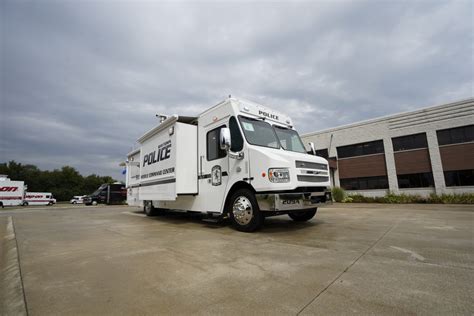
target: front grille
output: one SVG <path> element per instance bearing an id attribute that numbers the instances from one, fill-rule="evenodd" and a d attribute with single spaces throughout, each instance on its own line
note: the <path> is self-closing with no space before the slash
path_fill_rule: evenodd
<path id="1" fill-rule="evenodd" d="M 297 175 L 297 177 L 298 181 L 313 182 L 325 182 L 329 181 L 329 177 L 325 176 L 315 176 L 301 175 Z"/>
<path id="2" fill-rule="evenodd" d="M 295 163 L 297 168 L 315 169 L 320 170 L 328 170 L 328 166 L 326 164 L 310 162 L 300 161 L 297 160 Z"/>

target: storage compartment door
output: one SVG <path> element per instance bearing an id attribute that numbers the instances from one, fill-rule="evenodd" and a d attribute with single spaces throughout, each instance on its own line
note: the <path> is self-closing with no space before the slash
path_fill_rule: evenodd
<path id="1" fill-rule="evenodd" d="M 176 199 L 176 140 L 175 134 L 170 136 L 169 130 L 165 129 L 156 135 L 142 143 L 140 158 L 140 173 L 139 200 L 167 200 L 171 201 Z"/>

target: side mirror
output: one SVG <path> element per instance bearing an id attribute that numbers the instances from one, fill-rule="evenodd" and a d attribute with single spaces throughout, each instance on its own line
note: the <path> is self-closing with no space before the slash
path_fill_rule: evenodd
<path id="1" fill-rule="evenodd" d="M 313 155 L 317 155 L 316 154 L 315 146 L 313 142 L 310 142 L 308 143 L 311 149 Z"/>
<path id="2" fill-rule="evenodd" d="M 230 129 L 228 128 L 222 128 L 220 131 L 220 140 L 219 145 L 220 143 L 220 149 L 224 150 L 229 151 L 231 147 L 231 138 Z"/>

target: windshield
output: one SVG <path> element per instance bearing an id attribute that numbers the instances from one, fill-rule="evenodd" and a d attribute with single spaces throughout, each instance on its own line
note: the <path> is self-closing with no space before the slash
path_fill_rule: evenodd
<path id="1" fill-rule="evenodd" d="M 252 119 L 244 117 L 239 117 L 243 131 L 247 140 L 250 144 L 268 147 L 275 148 L 281 148 L 274 130 L 270 124 L 264 121 Z"/>
<path id="2" fill-rule="evenodd" d="M 298 134 L 295 130 L 293 130 L 281 127 L 275 125 L 273 126 L 277 135 L 281 145 L 285 150 L 303 153 L 307 153 L 302 142 Z"/>
<path id="3" fill-rule="evenodd" d="M 107 184 L 104 184 L 102 185 L 93 193 L 90 195 L 99 195 L 102 190 L 107 187 Z"/>

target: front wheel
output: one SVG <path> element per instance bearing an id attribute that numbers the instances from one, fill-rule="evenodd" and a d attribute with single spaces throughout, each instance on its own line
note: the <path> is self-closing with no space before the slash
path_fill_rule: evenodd
<path id="1" fill-rule="evenodd" d="M 99 203 L 96 201 L 92 201 L 92 203 L 90 203 L 94 206 L 95 206 Z"/>
<path id="2" fill-rule="evenodd" d="M 314 217 L 317 211 L 317 208 L 313 208 L 315 209 L 310 209 L 306 210 L 296 211 L 288 213 L 289 217 L 295 221 L 300 222 L 308 221 Z"/>
<path id="3" fill-rule="evenodd" d="M 229 216 L 233 226 L 236 229 L 243 232 L 252 232 L 257 230 L 263 225 L 264 221 L 264 216 L 260 211 L 254 195 L 250 190 L 246 189 L 239 189 L 231 196 L 229 204 Z"/>
<path id="4" fill-rule="evenodd" d="M 28 206 L 28 202 L 24 202 L 23 201 L 22 206 Z"/>

